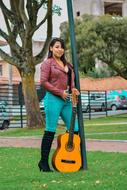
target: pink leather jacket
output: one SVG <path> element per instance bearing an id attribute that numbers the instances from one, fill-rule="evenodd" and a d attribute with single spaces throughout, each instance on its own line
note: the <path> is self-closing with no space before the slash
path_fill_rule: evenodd
<path id="1" fill-rule="evenodd" d="M 43 87 L 48 91 L 54 94 L 55 95 L 60 96 L 62 97 L 64 90 L 68 89 L 67 88 L 67 85 L 68 75 L 64 70 L 64 69 L 57 64 L 54 58 L 50 58 L 48 59 L 42 63 L 41 67 L 41 71 L 40 82 Z M 71 89 L 74 88 L 74 73 L 71 64 L 68 64 L 68 66 L 71 70 L 72 71 L 71 78 Z"/>

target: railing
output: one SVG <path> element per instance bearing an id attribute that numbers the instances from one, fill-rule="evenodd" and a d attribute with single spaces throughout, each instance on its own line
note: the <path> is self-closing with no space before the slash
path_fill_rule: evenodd
<path id="1" fill-rule="evenodd" d="M 5 127 L 5 128 L 9 126 L 9 128 L 21 128 L 25 127 L 27 122 L 26 121 L 26 110 L 24 102 L 24 99 L 22 91 L 22 84 L 20 83 L 21 84 L 12 85 L 4 84 L 0 84 L 0 129 L 1 127 Z M 44 91 L 38 84 L 36 87 L 39 100 L 40 102 L 44 95 Z"/>
<path id="2" fill-rule="evenodd" d="M 92 119 L 93 118 L 98 116 L 99 114 L 100 118 L 102 116 L 107 116 L 107 95 L 106 91 L 98 91 L 100 92 L 94 91 L 83 91 L 81 92 L 82 108 L 84 118 Z"/>
<path id="3" fill-rule="evenodd" d="M 26 109 L 24 103 L 24 99 L 22 91 L 22 84 L 20 83 L 21 84 L 11 85 L 12 86 L 5 84 L 0 84 L 0 127 L 3 125 L 8 126 L 11 128 L 22 128 L 26 126 Z M 115 97 L 111 95 L 107 94 L 107 92 L 105 91 L 98 92 L 96 91 L 82 91 L 81 94 L 82 105 L 83 117 L 89 119 L 91 119 L 97 117 L 103 117 L 108 116 L 108 112 L 107 110 L 111 109 L 114 111 L 119 108 L 126 108 L 127 110 L 127 98 L 123 96 Z M 45 93 L 44 89 L 38 85 L 36 87 L 39 101 L 40 103 L 40 108 L 42 112 L 43 114 L 44 112 L 43 98 L 45 94 Z"/>

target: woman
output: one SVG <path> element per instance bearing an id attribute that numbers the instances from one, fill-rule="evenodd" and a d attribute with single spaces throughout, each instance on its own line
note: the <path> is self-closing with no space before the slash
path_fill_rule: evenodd
<path id="1" fill-rule="evenodd" d="M 63 40 L 59 38 L 56 38 L 51 41 L 49 48 L 48 58 L 41 66 L 41 81 L 40 79 L 41 85 L 47 90 L 46 95 L 44 99 L 44 103 L 46 118 L 46 126 L 41 146 L 41 159 L 38 164 L 40 171 L 42 171 L 46 172 L 51 171 L 50 166 L 49 168 L 48 160 L 49 154 L 54 137 L 56 130 L 59 117 L 60 115 L 63 120 L 67 128 L 68 131 L 69 129 L 71 120 L 72 108 L 72 104 L 70 100 L 69 95 L 70 93 L 75 92 L 78 96 L 79 94 L 78 90 L 74 87 L 74 75 L 73 70 L 71 65 L 66 61 L 64 52 L 65 50 L 64 44 Z M 76 120 L 75 125 L 75 133 L 78 133 L 78 125 Z"/>

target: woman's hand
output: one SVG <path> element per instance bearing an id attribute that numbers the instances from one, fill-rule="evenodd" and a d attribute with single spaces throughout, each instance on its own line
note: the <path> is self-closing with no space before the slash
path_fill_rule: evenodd
<path id="1" fill-rule="evenodd" d="M 78 90 L 75 88 L 72 89 L 72 94 L 74 94 L 78 96 L 80 94 Z"/>
<path id="2" fill-rule="evenodd" d="M 69 95 L 66 90 L 63 92 L 63 95 L 62 97 L 65 101 L 69 96 Z M 72 94 L 75 94 L 77 96 L 80 94 L 78 90 L 75 88 L 72 89 Z"/>
<path id="3" fill-rule="evenodd" d="M 67 90 L 64 90 L 62 98 L 65 100 L 67 99 L 69 95 L 66 91 Z"/>

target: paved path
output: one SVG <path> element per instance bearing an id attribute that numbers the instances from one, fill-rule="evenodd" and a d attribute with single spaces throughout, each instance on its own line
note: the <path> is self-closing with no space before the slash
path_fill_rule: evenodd
<path id="1" fill-rule="evenodd" d="M 87 140 L 86 143 L 86 150 L 89 151 L 97 151 L 114 152 L 120 152 L 127 153 L 127 140 Z M 41 138 L 37 137 L 0 137 L 0 147 L 27 147 L 40 148 L 41 140 Z M 56 138 L 53 142 L 52 148 L 56 148 L 57 143 L 56 142 Z"/>

